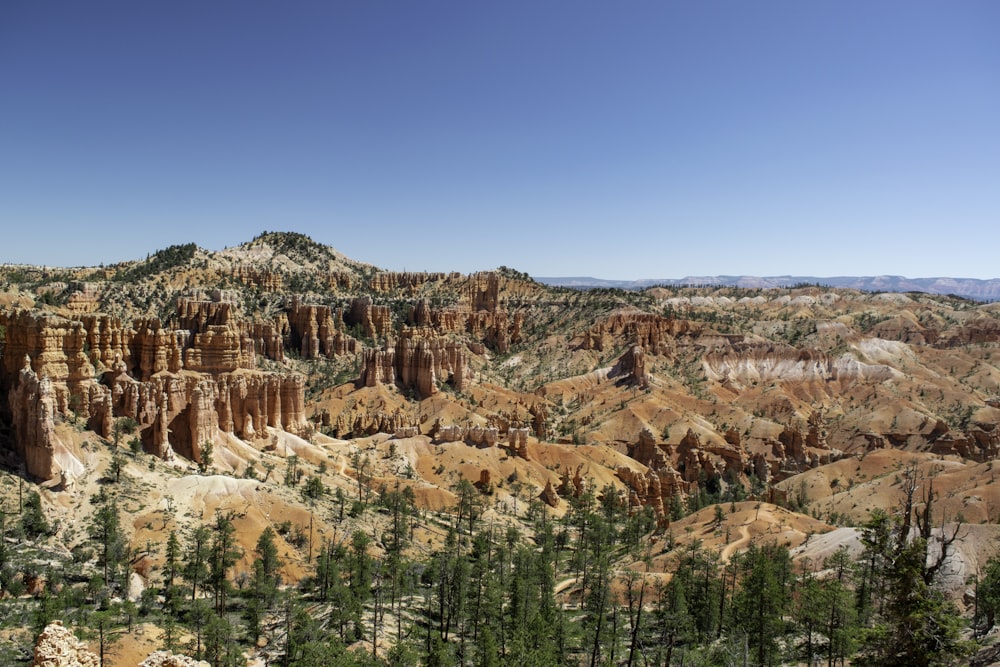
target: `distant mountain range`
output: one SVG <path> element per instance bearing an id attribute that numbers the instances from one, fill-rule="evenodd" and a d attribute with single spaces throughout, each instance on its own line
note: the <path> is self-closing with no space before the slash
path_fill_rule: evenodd
<path id="1" fill-rule="evenodd" d="M 655 285 L 676 286 L 699 286 L 714 285 L 747 288 L 786 288 L 804 284 L 810 284 L 875 292 L 922 292 L 934 294 L 949 294 L 982 301 L 1000 301 L 1000 279 L 978 279 L 941 277 L 923 278 L 911 278 L 890 275 L 876 276 L 848 276 L 826 277 L 802 276 L 773 276 L 767 277 L 718 275 L 714 276 L 692 276 L 676 279 L 643 279 L 630 281 L 601 279 L 589 277 L 535 277 L 536 281 L 549 285 L 580 289 L 613 288 L 629 290 L 641 290 Z"/>

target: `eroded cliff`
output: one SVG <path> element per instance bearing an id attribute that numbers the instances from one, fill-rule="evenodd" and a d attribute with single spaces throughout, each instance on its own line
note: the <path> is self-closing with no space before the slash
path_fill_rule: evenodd
<path id="1" fill-rule="evenodd" d="M 254 336 L 236 317 L 231 304 L 179 299 L 175 328 L 166 327 L 156 319 L 142 318 L 127 325 L 110 316 L 90 315 L 69 319 L 36 311 L 17 311 L 0 315 L 5 337 L 0 368 L 0 391 L 5 399 L 4 412 L 13 429 L 15 454 L 24 462 L 28 474 L 47 481 L 63 474 L 79 474 L 81 466 L 55 437 L 54 421 L 59 418 L 79 419 L 104 438 L 110 437 L 114 420 L 125 416 L 135 420 L 144 450 L 165 459 L 175 453 L 200 462 L 202 444 L 214 441 L 220 430 L 248 440 L 265 435 L 269 427 L 300 434 L 308 428 L 305 416 L 304 379 L 300 374 L 257 371 Z M 257 329 L 258 339 L 266 339 L 268 331 Z"/>

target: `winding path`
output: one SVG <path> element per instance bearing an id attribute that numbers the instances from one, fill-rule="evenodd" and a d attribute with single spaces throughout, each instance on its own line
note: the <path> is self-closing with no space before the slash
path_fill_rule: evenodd
<path id="1" fill-rule="evenodd" d="M 720 555 L 722 561 L 728 561 L 733 552 L 749 544 L 751 539 L 749 528 L 749 524 L 744 524 L 740 525 L 738 530 L 741 537 L 736 541 L 725 546 Z"/>

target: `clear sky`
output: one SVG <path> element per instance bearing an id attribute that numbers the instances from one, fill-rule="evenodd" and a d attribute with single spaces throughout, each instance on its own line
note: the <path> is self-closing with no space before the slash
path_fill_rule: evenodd
<path id="1" fill-rule="evenodd" d="M 0 261 L 76 265 L 140 258 L 170 244 L 193 242 L 212 251 L 246 241 L 264 230 L 300 231 L 357 259 L 390 269 L 475 271 L 505 265 L 536 275 L 630 279 L 719 274 L 873 275 L 1000 277 L 1000 1 L 982 1 L 504 0 L 398 0 L 4 0 L 0 8 Z"/>

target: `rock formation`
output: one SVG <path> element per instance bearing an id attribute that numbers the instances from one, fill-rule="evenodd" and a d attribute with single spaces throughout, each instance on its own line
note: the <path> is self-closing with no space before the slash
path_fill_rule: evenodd
<path id="1" fill-rule="evenodd" d="M 211 325 L 203 332 L 194 334 L 191 346 L 184 350 L 184 362 L 183 367 L 187 370 L 199 373 L 214 374 L 228 373 L 240 369 L 255 369 L 256 362 L 252 343 L 237 330 L 226 326 Z"/>
<path id="2" fill-rule="evenodd" d="M 100 300 L 102 289 L 100 285 L 95 283 L 75 283 L 70 285 L 68 289 L 69 293 L 65 306 L 69 311 L 79 314 L 96 312 L 100 307 Z"/>
<path id="3" fill-rule="evenodd" d="M 790 383 L 812 382 L 816 383 L 861 381 L 870 382 L 880 382 L 902 378 L 902 373 L 888 365 L 864 363 L 848 353 L 833 357 L 824 352 L 798 348 L 762 340 L 752 340 L 737 336 L 719 340 L 719 344 L 703 356 L 703 368 L 708 379 L 739 389 L 763 382 Z"/>
<path id="4" fill-rule="evenodd" d="M 508 445 L 511 451 L 517 456 L 525 460 L 530 460 L 527 444 L 530 431 L 528 428 L 512 428 L 508 430 Z"/>
<path id="5" fill-rule="evenodd" d="M 438 425 L 435 429 L 435 439 L 439 442 L 460 442 L 465 439 L 466 429 L 458 425 Z"/>
<path id="6" fill-rule="evenodd" d="M 654 435 L 649 428 L 644 428 L 640 431 L 638 439 L 635 445 L 629 448 L 629 456 L 645 466 L 654 469 L 662 469 L 670 464 L 663 449 L 657 443 Z"/>
<path id="7" fill-rule="evenodd" d="M 504 301 L 503 294 L 505 287 L 510 288 L 516 282 L 507 280 L 493 272 L 474 274 L 466 278 L 456 274 L 449 274 L 443 281 L 453 283 L 465 282 L 462 286 L 463 297 L 460 303 L 443 308 L 434 308 L 426 297 L 415 301 L 411 307 L 406 322 L 412 326 L 430 328 L 439 333 L 465 334 L 477 342 L 501 353 L 507 352 L 511 345 L 521 341 L 521 329 L 525 318 L 522 312 L 510 313 L 503 306 Z"/>
<path id="8" fill-rule="evenodd" d="M 34 650 L 34 659 L 31 667 L 100 667 L 100 658 L 90 650 L 84 642 L 79 641 L 69 629 L 63 626 L 61 621 L 54 621 L 47 625 L 37 639 Z"/>
<path id="9" fill-rule="evenodd" d="M 646 362 L 644 349 L 639 345 L 632 345 L 619 359 L 609 377 L 617 378 L 622 382 L 644 388 L 648 386 L 649 380 L 646 369 Z"/>
<path id="10" fill-rule="evenodd" d="M 0 369 L 0 388 L 6 393 L 17 380 L 23 367 L 25 356 L 30 359 L 32 370 L 40 377 L 48 377 L 52 384 L 53 397 L 56 411 L 64 413 L 70 408 L 71 396 L 83 396 L 89 386 L 94 383 L 95 369 L 86 352 L 86 332 L 80 323 L 57 316 L 36 311 L 16 311 L 11 314 L 0 314 L 0 326 L 5 330 L 5 341 Z"/>
<path id="11" fill-rule="evenodd" d="M 548 416 L 544 403 L 539 402 L 534 404 L 530 407 L 529 411 L 532 416 L 532 427 L 535 437 L 541 440 L 545 439 L 548 434 L 547 420 Z"/>
<path id="12" fill-rule="evenodd" d="M 402 272 L 381 271 L 373 275 L 369 283 L 371 290 L 377 292 L 387 292 L 402 289 L 413 293 L 427 283 L 445 281 L 446 273 Z M 459 274 L 450 274 L 455 278 Z"/>
<path id="13" fill-rule="evenodd" d="M 583 464 L 579 464 L 571 476 L 569 467 L 564 468 L 561 474 L 561 481 L 558 492 L 561 497 L 580 497 L 587 491 L 587 483 L 582 474 L 583 468 Z"/>
<path id="14" fill-rule="evenodd" d="M 363 367 L 360 381 L 362 385 L 371 387 L 381 384 L 398 384 L 401 388 L 414 390 L 422 397 L 430 397 L 438 391 L 438 383 L 448 383 L 459 391 L 466 389 L 470 374 L 462 344 L 458 342 L 437 337 L 428 329 L 408 328 L 403 330 L 401 337 L 391 346 L 388 342 L 382 350 L 366 349 L 363 356 Z"/>
<path id="15" fill-rule="evenodd" d="M 497 445 L 499 438 L 499 430 L 492 426 L 477 426 L 464 427 L 457 425 L 437 425 L 435 429 L 435 439 L 439 442 L 467 442 L 482 447 L 492 447 Z"/>
<path id="16" fill-rule="evenodd" d="M 656 441 L 652 432 L 648 428 L 641 430 L 637 443 L 629 449 L 629 456 L 647 467 L 646 471 L 638 471 L 624 466 L 618 467 L 617 474 L 629 490 L 629 505 L 632 510 L 644 506 L 651 506 L 660 521 L 664 522 L 669 515 L 669 508 L 671 500 L 674 496 L 683 497 L 696 485 L 685 480 L 671 464 L 667 453 Z"/>
<path id="17" fill-rule="evenodd" d="M 554 488 L 551 479 L 547 481 L 545 486 L 539 497 L 544 502 L 551 507 L 557 508 L 560 500 L 559 496 Z"/>
<path id="18" fill-rule="evenodd" d="M 487 426 L 474 426 L 469 428 L 467 438 L 470 442 L 481 447 L 492 447 L 497 445 L 499 435 L 497 427 Z"/>
<path id="19" fill-rule="evenodd" d="M 165 651 L 155 651 L 144 660 L 136 667 L 210 667 L 209 663 L 181 655 L 171 654 Z"/>
<path id="20" fill-rule="evenodd" d="M 616 347 L 618 341 L 624 340 L 633 345 L 639 345 L 648 353 L 657 356 L 673 356 L 677 347 L 677 337 L 696 335 L 703 330 L 701 326 L 689 321 L 663 317 L 639 311 L 624 311 L 613 314 L 590 328 L 581 335 L 578 344 L 580 349 L 602 351 Z"/>
<path id="21" fill-rule="evenodd" d="M 262 355 L 266 358 L 280 362 L 284 360 L 284 348 L 282 332 L 288 329 L 287 318 L 282 315 L 276 318 L 276 322 L 255 322 L 245 323 L 241 328 L 251 341 L 255 352 Z"/>
<path id="22" fill-rule="evenodd" d="M 256 267 L 245 265 L 238 265 L 232 269 L 231 275 L 244 285 L 258 288 L 264 292 L 269 292 L 280 291 L 284 286 L 284 280 L 282 274 L 268 269 L 261 269 Z"/>
<path id="23" fill-rule="evenodd" d="M 15 440 L 15 450 L 20 459 L 24 461 L 27 472 L 33 476 L 46 480 L 55 478 L 61 470 L 55 460 L 56 441 L 53 417 L 56 409 L 51 384 L 47 377 L 39 378 L 31 368 L 30 359 L 25 355 L 24 365 L 20 373 L 18 382 L 10 389 L 9 404 L 16 407 L 12 411 L 13 427 L 17 436 Z"/>
<path id="24" fill-rule="evenodd" d="M 120 319 L 106 315 L 98 314 L 80 315 L 77 319 L 81 324 L 85 332 L 85 346 L 89 350 L 88 357 L 97 370 L 110 369 L 116 360 L 124 362 L 127 368 L 132 367 L 132 341 L 136 331 L 130 327 L 125 327 Z"/>
<path id="25" fill-rule="evenodd" d="M 702 444 L 700 436 L 689 429 L 677 448 L 677 468 L 685 482 L 697 484 L 701 477 L 708 479 L 721 477 L 726 468 L 725 460 L 708 451 Z"/>
<path id="26" fill-rule="evenodd" d="M 334 313 L 329 306 L 319 305 L 303 305 L 298 298 L 292 300 L 287 312 L 287 319 L 289 327 L 289 344 L 296 349 L 304 359 L 314 359 L 324 356 L 328 357 L 357 352 L 360 348 L 359 342 L 347 334 L 343 318 L 339 312 Z"/>
<path id="27" fill-rule="evenodd" d="M 469 276 L 468 297 L 472 310 L 484 310 L 490 312 L 496 312 L 500 304 L 500 276 L 494 272 L 482 272 Z"/>
<path id="28" fill-rule="evenodd" d="M 333 436 L 342 438 L 353 437 L 361 437 L 378 433 L 396 433 L 403 429 L 412 427 L 412 413 L 400 411 L 388 412 L 381 410 L 363 410 L 359 411 L 345 411 L 329 422 L 329 427 Z"/>
<path id="29" fill-rule="evenodd" d="M 160 372 L 178 373 L 183 366 L 183 345 L 191 339 L 190 332 L 172 330 L 164 327 L 157 318 L 136 320 L 133 324 L 134 332 L 131 338 L 131 352 L 132 366 L 128 371 L 144 382 Z"/>
<path id="30" fill-rule="evenodd" d="M 109 379 L 113 411 L 116 416 L 126 416 L 137 420 L 149 453 L 168 458 L 170 449 L 197 462 L 202 444 L 213 441 L 220 431 L 234 434 L 246 440 L 265 436 L 267 427 L 278 428 L 297 434 L 307 431 L 304 401 L 304 378 L 297 375 L 238 370 L 233 372 L 214 374 L 160 374 L 143 383 L 121 371 Z"/>
<path id="31" fill-rule="evenodd" d="M 976 344 L 994 343 L 1000 340 L 1000 321 L 992 317 L 981 316 L 970 320 L 955 328 L 944 333 L 935 343 L 935 347 L 950 348 Z"/>
<path id="32" fill-rule="evenodd" d="M 995 424 L 973 424 L 965 433 L 956 433 L 949 430 L 934 440 L 931 451 L 941 455 L 957 455 L 967 459 L 982 462 L 992 460 L 1000 454 L 1000 428 Z"/>
<path id="33" fill-rule="evenodd" d="M 363 296 L 352 300 L 346 320 L 349 324 L 359 326 L 365 337 L 370 338 L 380 337 L 384 338 L 390 335 L 393 330 L 392 314 L 388 306 L 374 304 L 371 296 Z"/>
<path id="34" fill-rule="evenodd" d="M 44 480 L 55 479 L 63 470 L 77 476 L 83 468 L 54 438 L 54 415 L 73 413 L 101 436 L 109 437 L 114 418 L 130 417 L 138 421 L 140 437 L 147 451 L 165 458 L 175 451 L 198 462 L 202 443 L 213 441 L 220 430 L 247 439 L 265 434 L 267 426 L 299 434 L 305 431 L 304 380 L 301 376 L 257 371 L 253 340 L 234 318 L 231 304 L 180 299 L 176 321 L 190 328 L 170 329 L 155 319 L 141 318 L 128 327 L 108 316 L 87 315 L 77 320 L 22 310 L 0 316 L 6 337 L 0 367 L 0 397 L 7 400 L 2 410 L 14 427 L 15 452 L 25 463 L 28 473 Z"/>

